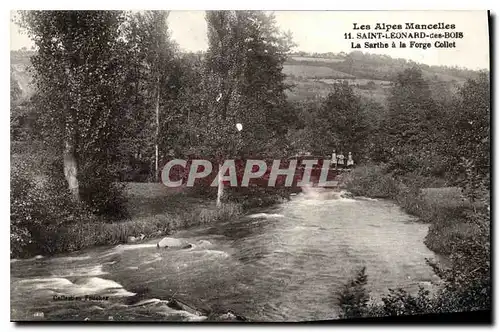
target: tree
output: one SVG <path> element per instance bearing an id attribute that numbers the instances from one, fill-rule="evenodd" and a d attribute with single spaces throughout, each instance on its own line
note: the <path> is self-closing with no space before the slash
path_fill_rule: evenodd
<path id="1" fill-rule="evenodd" d="M 432 164 L 441 158 L 437 153 L 437 148 L 442 139 L 442 131 L 437 130 L 436 125 L 441 122 L 436 121 L 440 116 L 437 106 L 433 99 L 428 82 L 423 78 L 421 70 L 416 66 L 405 70 L 397 75 L 388 100 L 388 112 L 381 130 L 386 134 L 381 138 L 385 143 L 380 153 L 384 156 L 385 161 L 391 163 L 393 169 L 403 173 L 411 172 L 419 169 L 428 172 Z"/>
<path id="2" fill-rule="evenodd" d="M 454 109 L 456 113 L 451 128 L 450 141 L 455 143 L 453 151 L 454 155 L 459 162 L 456 172 L 467 175 L 460 184 L 466 189 L 466 194 L 473 199 L 484 197 L 486 193 L 490 188 L 490 82 L 487 73 L 482 72 L 476 80 L 469 79 L 459 91 L 459 96 Z"/>
<path id="3" fill-rule="evenodd" d="M 206 112 L 199 118 L 209 126 L 199 127 L 203 131 L 197 136 L 202 136 L 206 145 L 202 149 L 205 156 L 213 155 L 219 166 L 219 174 L 222 168 L 222 163 L 229 155 L 234 154 L 236 137 L 236 130 L 235 126 L 241 113 L 238 103 L 237 87 L 243 65 L 243 50 L 242 45 L 238 40 L 240 29 L 236 12 L 230 11 L 211 11 L 206 13 L 208 32 L 209 47 L 206 57 L 206 64 L 203 84 L 206 91 L 204 95 L 203 105 Z M 223 193 L 222 175 L 220 173 L 217 178 L 218 183 L 217 198 L 217 206 L 220 206 Z"/>
<path id="4" fill-rule="evenodd" d="M 275 145 L 278 137 L 284 137 L 287 127 L 278 121 L 280 111 L 286 108 L 284 76 L 281 72 L 286 55 L 290 48 L 289 35 L 281 35 L 275 25 L 273 16 L 262 12 L 248 11 L 210 11 L 206 15 L 209 45 L 205 60 L 205 69 L 202 85 L 204 91 L 201 104 L 204 113 L 200 114 L 197 137 L 200 143 L 199 150 L 204 156 L 212 155 L 218 163 L 220 170 L 222 161 L 243 151 L 255 154 Z M 220 205 L 223 192 L 223 184 L 219 177 L 217 204 Z M 243 123 L 243 132 L 237 132 L 235 123 Z"/>
<path id="5" fill-rule="evenodd" d="M 345 283 L 342 289 L 336 292 L 337 300 L 340 310 L 340 318 L 351 318 L 362 317 L 370 299 L 368 291 L 366 289 L 368 278 L 366 272 L 366 267 L 362 267 L 356 274 L 356 276 Z"/>
<path id="6" fill-rule="evenodd" d="M 160 121 L 161 134 L 159 139 L 160 151 L 166 153 L 173 149 L 174 156 L 189 156 L 196 140 L 196 128 L 197 120 L 201 113 L 201 96 L 203 92 L 200 83 L 202 81 L 203 65 L 203 58 L 202 54 L 196 53 L 177 53 L 173 59 L 169 68 L 169 73 L 168 78 L 162 86 L 162 95 L 163 93 Z"/>
<path id="7" fill-rule="evenodd" d="M 334 150 L 341 152 L 347 155 L 349 151 L 356 155 L 362 150 L 366 133 L 367 125 L 359 97 L 355 95 L 352 89 L 347 82 L 334 84 L 333 91 L 326 97 L 318 112 L 314 122 L 315 145 L 314 149 L 318 152 L 326 155 L 330 154 Z"/>
<path id="8" fill-rule="evenodd" d="M 168 75 L 165 70 L 172 56 L 170 49 L 167 22 L 169 12 L 165 11 L 149 11 L 144 14 L 143 25 L 146 25 L 145 30 L 146 35 L 144 48 L 147 51 L 146 64 L 150 71 L 151 83 L 152 87 L 149 89 L 154 96 L 155 122 L 155 136 L 154 140 L 155 144 L 155 180 L 158 181 L 159 171 L 159 149 L 158 145 L 160 129 L 160 114 L 161 92 L 161 86 L 165 81 Z"/>
<path id="9" fill-rule="evenodd" d="M 152 161 L 154 173 L 153 179 L 157 182 L 159 173 L 160 145 L 163 119 L 167 118 L 172 112 L 164 105 L 168 104 L 170 96 L 167 88 L 171 74 L 175 52 L 175 45 L 170 39 L 167 23 L 168 11 L 145 11 L 133 14 L 129 14 L 124 28 L 126 44 L 127 80 L 128 84 L 127 89 L 129 97 L 127 111 L 129 127 L 127 138 L 122 144 L 130 147 L 124 146 L 124 154 L 123 158 L 126 164 L 132 160 L 146 161 L 148 163 Z"/>
<path id="10" fill-rule="evenodd" d="M 124 18 L 123 13 L 118 11 L 27 11 L 21 13 L 21 23 L 35 43 L 38 52 L 31 58 L 34 71 L 34 82 L 38 93 L 39 121 L 44 133 L 44 141 L 48 149 L 55 149 L 62 152 L 64 176 L 74 200 L 79 202 L 81 197 L 98 210 L 105 209 L 97 200 L 97 194 L 106 196 L 113 185 L 112 168 L 116 155 L 115 146 L 121 131 L 120 112 L 123 100 L 120 87 L 124 85 L 123 60 L 123 42 L 121 38 L 121 28 Z"/>

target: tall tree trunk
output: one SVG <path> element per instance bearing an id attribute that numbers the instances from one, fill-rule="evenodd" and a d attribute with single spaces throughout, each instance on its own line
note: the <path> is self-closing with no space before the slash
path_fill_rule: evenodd
<path id="1" fill-rule="evenodd" d="M 222 202 L 221 200 L 223 196 L 224 192 L 224 185 L 223 185 L 221 169 L 222 169 L 222 164 L 219 165 L 218 180 L 218 185 L 217 194 L 216 205 L 217 207 L 221 207 L 222 206 Z"/>
<path id="2" fill-rule="evenodd" d="M 159 163 L 158 158 L 159 160 L 159 151 L 158 147 L 159 133 L 159 114 L 160 94 L 160 89 L 159 78 L 158 76 L 157 82 L 157 86 L 156 107 L 156 125 L 155 146 L 155 181 L 158 182 L 158 177 L 159 173 L 158 171 Z"/>
<path id="3" fill-rule="evenodd" d="M 75 156 L 76 147 L 75 140 L 75 132 L 74 123 L 75 122 L 71 121 L 66 124 L 66 135 L 64 143 L 63 160 L 63 165 L 65 178 L 68 184 L 68 188 L 71 193 L 73 198 L 76 202 L 80 201 L 79 188 L 79 184 L 77 176 L 77 162 Z"/>
<path id="4" fill-rule="evenodd" d="M 68 188 L 75 202 L 80 202 L 79 183 L 77 173 L 78 167 L 76 157 L 78 119 L 78 112 L 80 109 L 81 96 L 79 90 L 76 80 L 69 67 L 66 67 L 66 75 L 68 76 L 70 87 L 77 96 L 75 101 L 77 105 L 68 107 L 66 115 L 64 139 L 63 160 L 63 169 L 65 178 L 68 184 Z M 74 62 L 79 63 L 80 59 L 78 58 Z"/>

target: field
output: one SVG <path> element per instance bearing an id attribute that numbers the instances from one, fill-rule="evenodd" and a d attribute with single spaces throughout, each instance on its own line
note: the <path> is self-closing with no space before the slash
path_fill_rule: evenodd
<path id="1" fill-rule="evenodd" d="M 283 73 L 287 75 L 298 77 L 309 78 L 333 78 L 331 79 L 340 78 L 353 78 L 354 76 L 341 72 L 335 70 L 331 68 L 323 66 L 315 66 L 305 65 L 285 64 L 283 67 Z"/>
<path id="2" fill-rule="evenodd" d="M 207 200 L 191 197 L 185 194 L 181 188 L 170 188 L 160 183 L 131 183 L 125 184 L 125 192 L 127 199 L 127 207 L 132 217 L 142 217 L 166 213 L 173 213 L 182 214 L 188 210 L 194 211 L 200 209 L 215 209 L 215 203 Z"/>
<path id="3" fill-rule="evenodd" d="M 347 78 L 345 79 L 320 79 L 320 81 L 329 84 L 333 84 L 341 82 L 346 81 L 351 85 L 366 85 L 370 82 L 372 82 L 376 85 L 385 86 L 391 86 L 392 82 L 391 81 L 381 80 L 377 80 L 358 78 Z"/>
<path id="4" fill-rule="evenodd" d="M 434 73 L 427 70 L 423 70 L 423 76 L 425 79 L 432 80 L 437 80 L 443 82 L 456 82 L 461 83 L 465 82 L 465 79 L 449 75 L 442 73 Z"/>
<path id="5" fill-rule="evenodd" d="M 290 58 L 296 61 L 308 61 L 330 63 L 332 63 L 341 62 L 345 60 L 342 58 L 331 58 L 311 57 L 297 56 L 293 56 Z"/>
<path id="6" fill-rule="evenodd" d="M 344 79 L 335 80 L 333 79 L 294 79 L 289 77 L 286 83 L 294 85 L 291 90 L 287 91 L 287 96 L 292 100 L 299 100 L 320 97 L 325 97 L 332 91 L 333 85 L 336 82 L 348 81 L 350 85 L 352 85 L 355 92 L 357 94 L 363 98 L 369 99 L 377 102 L 381 104 L 385 104 L 389 86 L 384 84 L 376 84 L 374 89 L 369 89 L 363 88 L 364 82 L 370 80 Z M 378 83 L 384 82 L 388 81 L 378 81 Z"/>
<path id="7" fill-rule="evenodd" d="M 290 100 L 299 100 L 312 98 L 319 97 L 324 97 L 328 95 L 332 88 L 331 86 L 322 82 L 315 80 L 296 80 L 289 78 L 285 81 L 289 84 L 293 84 L 291 90 L 286 91 L 287 95 Z"/>

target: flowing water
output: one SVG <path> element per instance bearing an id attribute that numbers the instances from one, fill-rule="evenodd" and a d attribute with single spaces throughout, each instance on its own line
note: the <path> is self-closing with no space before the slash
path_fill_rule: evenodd
<path id="1" fill-rule="evenodd" d="M 416 223 L 391 202 L 364 198 L 348 199 L 327 193 L 297 195 L 288 202 L 275 207 L 259 211 L 228 222 L 179 232 L 173 235 L 192 244 L 192 248 L 175 250 L 155 247 L 158 239 L 143 243 L 91 249 L 64 256 L 11 261 L 11 319 L 16 320 L 204 320 L 207 311 L 224 313 L 229 310 L 255 321 L 297 321 L 331 319 L 338 316 L 334 293 L 364 265 L 367 269 L 369 289 L 373 298 L 377 299 L 390 288 L 402 287 L 412 291 L 420 285 L 429 287 L 440 280 L 424 262 L 435 255 L 422 244 L 429 225 Z M 172 296 L 198 309 L 199 313 L 167 305 Z"/>

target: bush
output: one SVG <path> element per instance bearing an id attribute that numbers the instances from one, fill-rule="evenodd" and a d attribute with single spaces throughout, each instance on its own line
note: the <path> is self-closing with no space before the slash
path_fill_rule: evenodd
<path id="1" fill-rule="evenodd" d="M 204 224 L 211 223 L 217 221 L 227 221 L 242 214 L 243 212 L 242 206 L 240 204 L 232 203 L 223 203 L 222 206 L 216 209 L 211 209 L 203 208 L 200 212 L 193 216 L 192 220 L 197 220 L 199 224 Z"/>
<path id="2" fill-rule="evenodd" d="M 366 270 L 365 266 L 357 273 L 356 277 L 348 281 L 341 290 L 337 294 L 337 298 L 338 304 L 341 310 L 340 313 L 340 318 L 349 318 L 362 317 L 370 299 L 369 297 L 369 293 L 366 289 L 367 279 Z"/>
<path id="3" fill-rule="evenodd" d="M 60 187 L 60 183 L 48 181 L 36 176 L 32 171 L 27 163 L 20 162 L 11 171 L 11 256 L 24 256 L 29 255 L 33 252 L 44 252 L 46 247 L 44 234 L 45 230 L 63 225 L 85 222 L 96 219 L 85 205 L 74 202 L 66 189 Z"/>
<path id="4" fill-rule="evenodd" d="M 400 188 L 400 184 L 392 175 L 387 172 L 387 168 L 383 165 L 382 166 L 374 165 L 358 166 L 344 177 L 343 181 L 342 181 L 348 191 L 358 196 L 364 196 L 376 198 L 388 198 L 393 199 L 398 196 Z"/>
<path id="5" fill-rule="evenodd" d="M 424 200 L 419 187 L 413 186 L 410 187 L 403 184 L 401 184 L 399 188 L 398 194 L 395 196 L 395 200 L 402 209 L 409 214 L 419 217 L 421 221 L 428 221 L 424 216 L 428 211 L 428 206 Z"/>
<path id="6" fill-rule="evenodd" d="M 114 182 L 111 178 L 102 177 L 100 178 L 83 179 L 80 191 L 81 199 L 91 208 L 93 213 L 109 220 L 121 220 L 129 217 L 129 216 L 126 206 L 126 198 L 124 194 L 124 185 L 119 183 Z"/>
<path id="7" fill-rule="evenodd" d="M 434 208 L 429 217 L 431 224 L 427 235 L 424 242 L 428 248 L 437 253 L 447 255 L 452 253 L 454 244 L 474 236 L 474 226 L 467 222 L 467 217 L 468 211 L 467 207 L 455 208 L 444 208 Z"/>
<path id="8" fill-rule="evenodd" d="M 343 288 L 337 292 L 338 303 L 340 308 L 339 318 L 383 317 L 385 316 L 416 315 L 432 313 L 444 313 L 491 309 L 491 284 L 489 278 L 477 278 L 469 279 L 472 274 L 461 274 L 462 277 L 468 276 L 458 284 L 445 278 L 446 285 L 434 294 L 420 286 L 417 294 L 412 294 L 401 288 L 389 290 L 380 303 L 376 303 L 370 298 L 369 291 L 360 285 L 366 285 L 367 277 L 363 269 L 354 279 L 345 284 Z M 443 271 L 441 268 L 437 267 L 438 270 Z"/>
<path id="9" fill-rule="evenodd" d="M 32 160 L 24 157 L 15 159 L 12 165 L 11 174 L 11 256 L 24 257 L 36 254 L 47 254 L 64 251 L 72 251 L 101 241 L 88 238 L 84 240 L 83 236 L 100 236 L 95 233 L 90 234 L 84 229 L 99 229 L 97 225 L 107 221 L 126 218 L 125 201 L 122 188 L 105 177 L 80 180 L 80 188 L 81 202 L 75 202 L 67 189 L 67 184 L 62 173 L 62 163 L 59 159 L 55 159 L 47 165 L 46 175 L 32 165 Z"/>
<path id="10" fill-rule="evenodd" d="M 438 309 L 436 298 L 430 295 L 430 291 L 426 290 L 420 286 L 416 295 L 413 295 L 400 288 L 396 289 L 389 289 L 389 293 L 382 297 L 382 304 L 372 304 L 368 306 L 363 314 L 364 317 L 382 317 L 387 316 L 410 315 L 426 314 L 436 312 Z"/>
<path id="11" fill-rule="evenodd" d="M 97 167 L 93 167 L 87 166 L 86 169 L 80 170 L 78 175 L 80 196 L 81 200 L 88 208 L 91 212 L 108 220 L 116 220 L 123 219 L 128 217 L 126 206 L 126 199 L 124 193 L 124 185 L 116 182 L 115 178 L 110 170 L 103 170 Z M 62 171 L 63 167 L 63 161 L 59 158 L 55 158 L 48 167 L 47 176 L 58 190 L 62 191 L 66 191 L 66 180 Z"/>

